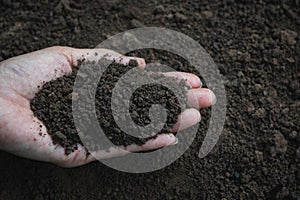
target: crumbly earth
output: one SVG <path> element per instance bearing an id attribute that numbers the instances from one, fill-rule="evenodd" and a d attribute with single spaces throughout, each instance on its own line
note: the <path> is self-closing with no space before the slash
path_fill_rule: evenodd
<path id="1" fill-rule="evenodd" d="M 81 87 L 88 87 L 92 86 L 98 81 L 97 74 L 102 65 L 99 63 L 82 63 L 79 70 L 79 66 L 73 69 L 72 74 L 61 77 L 45 84 L 30 103 L 34 115 L 46 125 L 47 129 L 53 140 L 54 144 L 59 144 L 65 148 L 65 153 L 68 154 L 77 149 L 77 144 L 83 144 L 79 137 L 74 123 L 72 105 L 72 100 L 84 102 L 82 103 L 78 102 L 79 106 L 78 110 L 82 116 L 80 119 L 84 124 L 78 128 L 85 135 L 91 137 L 87 131 L 90 130 L 93 125 L 88 117 L 93 115 L 93 110 L 84 108 L 95 99 L 95 109 L 98 121 L 104 132 L 114 145 L 125 146 L 132 144 L 142 145 L 148 140 L 157 136 L 138 131 L 138 138 L 127 134 L 116 124 L 114 116 L 112 112 L 112 93 L 117 83 L 127 88 L 128 90 L 116 92 L 114 100 L 116 105 L 116 110 L 122 110 L 126 105 L 125 97 L 132 94 L 129 105 L 129 109 L 130 117 L 123 119 L 115 114 L 119 123 L 129 126 L 127 122 L 131 117 L 134 122 L 141 127 L 148 125 L 152 126 L 153 132 L 156 125 L 149 117 L 149 110 L 153 104 L 162 104 L 167 111 L 167 119 L 163 128 L 157 133 L 169 133 L 175 123 L 177 122 L 178 116 L 186 107 L 186 101 L 185 94 L 189 88 L 183 80 L 177 83 L 175 78 L 165 76 L 159 73 L 144 70 L 138 70 L 138 65 L 136 61 L 131 60 L 128 65 L 119 64 L 114 62 L 107 67 L 103 73 L 96 87 L 96 92 L 94 98 L 89 92 L 83 91 L 80 94 L 73 90 L 76 79 Z M 136 91 L 130 89 L 137 83 L 143 84 Z M 158 84 L 146 84 L 154 81 L 159 82 L 169 87 L 169 89 L 162 85 Z M 109 149 L 111 145 L 97 147 L 101 149 Z M 128 72 L 131 73 L 124 79 L 119 79 Z M 135 67 L 136 71 L 127 72 Z M 162 110 L 153 110 L 158 114 Z M 180 99 L 176 99 L 175 92 Z M 98 132 L 94 128 L 92 132 Z M 91 139 L 89 142 L 95 145 Z M 177 85 L 177 91 L 174 90 Z"/>
<path id="2" fill-rule="evenodd" d="M 72 0 L 40 2 L 35 1 L 17 2 L 2 0 L 0 10 L 0 23 L 1 29 L 0 46 L 0 60 L 54 45 L 65 45 L 86 48 L 93 48 L 107 37 L 132 28 L 144 26 L 156 26 L 170 28 L 188 35 L 200 43 L 211 55 L 225 79 L 225 84 L 227 95 L 227 114 L 224 129 L 218 144 L 207 157 L 199 160 L 198 153 L 208 126 L 209 109 L 201 110 L 202 118 L 196 139 L 182 157 L 169 166 L 159 171 L 143 174 L 127 174 L 109 168 L 98 162 L 74 169 L 63 169 L 50 164 L 19 158 L 1 151 L 0 174 L 0 199 L 182 199 L 300 199 L 300 168 L 299 99 L 300 95 L 299 82 L 300 77 L 299 66 L 299 1 L 295 0 L 260 1 L 232 0 L 209 0 L 197 1 L 189 0 L 169 1 L 137 1 L 133 0 L 119 1 L 80 1 L 76 4 Z M 162 60 L 182 71 L 197 73 L 193 68 L 188 68 L 174 57 L 147 53 L 138 56 L 146 58 L 148 62 L 152 60 Z"/>

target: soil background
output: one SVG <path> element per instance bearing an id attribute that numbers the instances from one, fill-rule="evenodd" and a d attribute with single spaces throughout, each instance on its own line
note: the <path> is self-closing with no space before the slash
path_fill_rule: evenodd
<path id="1" fill-rule="evenodd" d="M 150 26 L 165 27 L 179 31 L 198 41 L 211 55 L 225 79 L 228 103 L 226 120 L 223 132 L 218 144 L 208 156 L 202 159 L 198 159 L 198 153 L 207 125 L 205 114 L 196 139 L 182 157 L 169 166 L 159 171 L 143 174 L 129 174 L 113 170 L 98 162 L 72 169 L 64 169 L 51 164 L 28 160 L 11 155 L 0 151 L 0 199 L 173 199 L 300 199 L 300 165 L 299 100 L 300 94 L 299 81 L 300 77 L 299 64 L 299 0 L 285 1 L 281 0 L 257 1 L 242 0 L 206 1 L 173 1 L 169 0 L 155 1 L 117 1 L 76 1 L 67 0 L 43 2 L 29 1 L 13 2 L 9 0 L 2 0 L 0 10 L 0 43 L 1 49 L 0 60 L 54 45 L 63 45 L 81 48 L 93 48 L 108 37 L 135 27 Z"/>

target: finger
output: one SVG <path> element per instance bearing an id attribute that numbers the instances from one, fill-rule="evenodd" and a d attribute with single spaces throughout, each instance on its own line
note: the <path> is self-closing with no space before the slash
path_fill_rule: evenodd
<path id="1" fill-rule="evenodd" d="M 172 131 L 175 132 L 182 130 L 183 130 L 196 124 L 201 121 L 201 116 L 199 111 L 193 108 L 189 108 L 182 112 L 178 117 L 178 121 L 173 127 Z"/>
<path id="2" fill-rule="evenodd" d="M 214 93 L 210 90 L 205 88 L 200 88 L 196 89 L 192 89 L 187 92 L 187 101 L 188 105 L 194 108 L 198 109 L 208 107 L 215 104 L 216 102 L 216 97 Z"/>
<path id="3" fill-rule="evenodd" d="M 85 148 L 81 145 L 78 145 L 78 149 L 68 155 L 64 155 L 64 149 L 62 148 L 56 151 L 57 157 L 52 162 L 60 166 L 69 168 L 70 167 L 74 167 L 83 165 L 91 162 L 96 160 L 105 159 L 116 157 L 123 156 L 130 153 L 144 151 L 153 150 L 174 144 L 176 141 L 176 137 L 172 133 L 168 134 L 159 134 L 156 138 L 148 140 L 145 144 L 141 145 L 132 144 L 125 147 L 123 146 L 117 147 L 113 147 L 107 150 L 102 150 L 94 152 L 87 156 Z"/>
<path id="4" fill-rule="evenodd" d="M 195 75 L 190 73 L 180 72 L 167 72 L 163 74 L 166 76 L 173 77 L 177 79 L 178 83 L 179 82 L 182 80 L 186 80 L 187 85 L 191 87 L 192 88 L 197 88 L 201 87 L 202 84 L 200 79 L 199 77 Z"/>
<path id="5" fill-rule="evenodd" d="M 71 48 L 65 47 L 68 49 L 63 50 L 68 58 L 69 62 L 70 62 L 71 66 L 77 66 L 80 62 L 84 61 L 88 61 L 92 62 L 93 61 L 98 62 L 100 59 L 105 58 L 108 60 L 114 61 L 121 64 L 125 65 L 129 64 L 130 60 L 134 60 L 137 61 L 139 67 L 144 68 L 145 68 L 146 64 L 144 59 L 140 58 L 132 57 L 125 56 L 114 51 L 106 49 L 81 49 Z"/>
<path id="6" fill-rule="evenodd" d="M 126 150 L 130 152 L 145 151 L 152 150 L 167 146 L 174 144 L 176 140 L 176 137 L 172 134 L 158 134 L 156 138 L 148 140 L 145 144 L 140 146 L 135 144 L 127 146 L 126 149 Z"/>
<path id="7" fill-rule="evenodd" d="M 104 150 L 96 152 L 92 153 L 98 160 L 101 159 L 113 158 L 114 157 L 123 156 L 130 153 L 135 152 L 145 151 L 152 150 L 160 148 L 174 144 L 176 141 L 176 137 L 172 134 L 158 134 L 156 138 L 148 140 L 145 144 L 141 145 L 132 144 L 128 146 L 124 147 L 123 146 L 119 147 L 113 147 L 108 150 Z"/>

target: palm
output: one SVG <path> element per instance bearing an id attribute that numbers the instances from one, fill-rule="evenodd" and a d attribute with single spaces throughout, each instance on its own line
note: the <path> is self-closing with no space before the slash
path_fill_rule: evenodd
<path id="1" fill-rule="evenodd" d="M 43 123 L 36 118 L 30 108 L 30 101 L 45 82 L 48 82 L 71 72 L 72 66 L 76 66 L 80 60 L 86 57 L 93 60 L 99 59 L 106 54 L 108 59 L 114 59 L 120 62 L 127 63 L 131 58 L 125 57 L 115 52 L 103 49 L 98 49 L 96 54 L 91 54 L 87 56 L 91 50 L 85 49 L 75 49 L 67 47 L 53 47 L 13 58 L 2 62 L 0 68 L 0 148 L 14 154 L 33 159 L 55 163 L 59 165 L 69 167 L 81 165 L 89 162 L 95 160 L 92 156 L 86 156 L 86 151 L 80 144 L 77 150 L 68 155 L 65 155 L 63 147 L 54 144 Z M 174 142 L 175 138 L 172 134 L 163 134 L 155 139 L 148 141 L 144 146 L 131 145 L 125 149 L 129 151 L 137 151 L 154 149 L 168 145 Z M 205 93 L 199 105 L 199 95 L 195 94 L 200 89 L 192 89 L 189 93 L 189 103 L 196 108 L 209 106 L 213 101 L 210 90 L 201 89 Z M 200 120 L 200 115 L 197 110 L 191 108 L 181 114 L 181 127 L 185 128 L 194 124 Z M 169 73 L 170 76 L 176 76 L 180 78 L 188 78 L 189 82 L 192 87 L 199 87 L 201 81 L 193 75 L 182 73 Z M 105 151 L 99 152 L 100 157 L 106 158 L 120 155 L 125 153 L 124 148 L 120 147 L 109 153 Z M 146 63 L 141 59 L 136 59 L 141 67 Z M 178 124 L 174 126 L 174 131 L 178 128 Z M 188 121 L 185 116 L 189 116 Z"/>

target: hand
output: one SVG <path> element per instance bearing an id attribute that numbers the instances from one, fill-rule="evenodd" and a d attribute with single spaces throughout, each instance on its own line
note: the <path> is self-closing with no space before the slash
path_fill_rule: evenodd
<path id="1" fill-rule="evenodd" d="M 30 108 L 30 101 L 35 95 L 44 83 L 53 80 L 66 74 L 70 74 L 73 67 L 77 65 L 86 57 L 90 61 L 99 59 L 104 56 L 108 59 L 124 64 L 128 63 L 130 59 L 136 59 L 140 67 L 145 67 L 145 61 L 139 58 L 127 57 L 112 51 L 105 49 L 101 49 L 93 50 L 93 54 L 89 55 L 92 49 L 78 49 L 67 47 L 52 47 L 12 58 L 0 63 L 0 149 L 7 151 L 16 155 L 32 159 L 49 162 L 66 167 L 70 167 L 79 166 L 95 160 L 91 155 L 87 156 L 84 146 L 78 145 L 78 149 L 68 155 L 65 155 L 64 148 L 58 145 L 54 145 L 51 138 L 43 124 L 41 129 L 34 121 L 38 121 L 42 124 L 33 114 Z M 198 109 L 212 105 L 216 100 L 215 96 L 210 90 L 199 88 L 201 81 L 197 76 L 191 74 L 179 72 L 171 72 L 164 75 L 176 77 L 178 80 L 183 79 L 187 79 L 187 83 L 193 88 L 187 94 L 188 102 L 192 108 L 186 109 L 180 116 L 172 131 L 177 132 L 178 128 L 183 129 L 193 125 L 200 121 L 200 114 Z M 150 140 L 142 146 L 132 145 L 126 147 L 118 147 L 109 152 L 103 151 L 97 152 L 101 158 L 108 158 L 123 155 L 129 152 L 142 151 L 155 149 L 173 144 L 176 138 L 171 133 L 158 135 L 158 137 Z M 42 131 L 43 137 L 39 136 L 40 128 Z"/>

